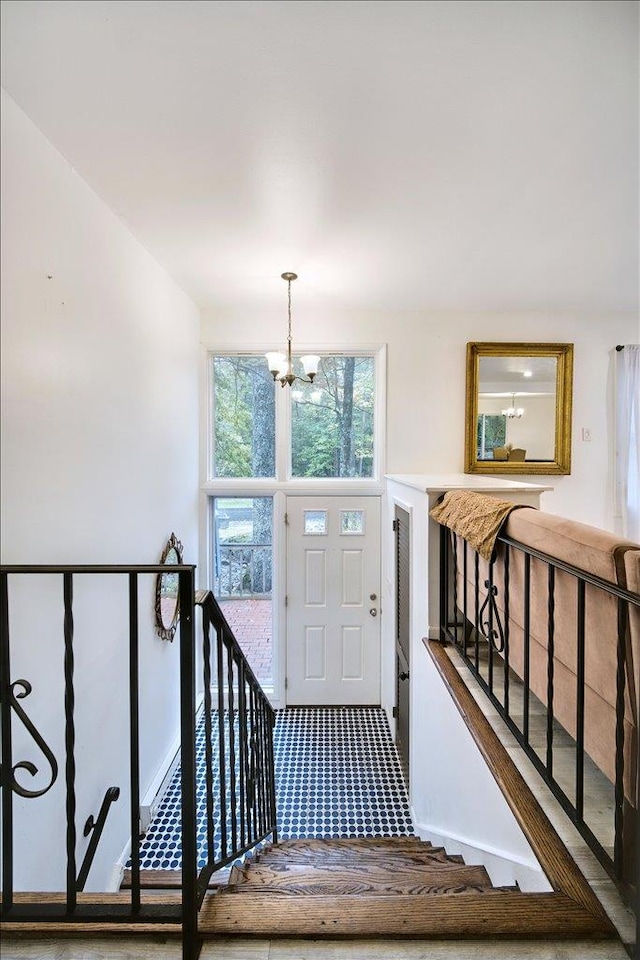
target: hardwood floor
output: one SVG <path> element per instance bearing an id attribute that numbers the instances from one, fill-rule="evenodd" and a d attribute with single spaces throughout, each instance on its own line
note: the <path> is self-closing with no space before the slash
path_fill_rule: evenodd
<path id="1" fill-rule="evenodd" d="M 553 943 L 543 940 L 484 943 L 465 941 L 403 941 L 395 940 L 315 941 L 288 939 L 282 940 L 241 940 L 233 938 L 206 942 L 201 953 L 201 960 L 630 960 L 621 943 L 613 941 L 604 942 L 582 941 L 567 943 Z M 137 939 L 86 940 L 48 940 L 24 942 L 2 940 L 2 960 L 148 960 L 181 960 L 181 948 L 178 942 L 151 940 L 143 942 Z"/>

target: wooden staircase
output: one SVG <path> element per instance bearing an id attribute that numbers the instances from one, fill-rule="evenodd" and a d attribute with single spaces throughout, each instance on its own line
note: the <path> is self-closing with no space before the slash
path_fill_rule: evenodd
<path id="1" fill-rule="evenodd" d="M 266 850 L 244 866 L 213 874 L 198 919 L 198 934 L 207 940 L 221 937 L 399 939 L 533 939 L 578 940 L 611 938 L 617 936 L 603 909 L 584 881 L 569 892 L 558 889 L 545 893 L 524 893 L 516 887 L 493 887 L 484 866 L 467 866 L 460 857 L 447 855 L 445 850 L 414 838 L 399 837 L 382 839 L 284 841 Z M 34 925 L 17 922 L 2 923 L 2 936 L 136 936 L 142 939 L 157 936 L 160 928 L 151 921 L 122 922 L 114 921 L 64 923 L 60 919 Z M 143 905 L 163 909 L 180 904 L 180 871 L 149 871 L 141 872 Z M 131 879 L 126 876 L 120 893 L 78 895 L 79 902 L 102 909 L 128 905 Z M 16 894 L 16 902 L 63 904 L 63 894 Z M 163 936 L 180 936 L 180 923 L 162 923 Z"/>
<path id="2" fill-rule="evenodd" d="M 609 923 L 601 913 L 586 912 L 582 905 L 560 893 L 523 893 L 516 887 L 494 887 L 484 867 L 466 865 L 462 859 L 417 838 L 396 837 L 379 839 L 288 840 L 270 848 L 245 865 L 232 869 L 228 885 L 206 896 L 200 915 L 200 933 L 205 936 L 314 937 L 397 937 L 418 938 L 547 937 L 562 938 L 612 935 Z"/>
<path id="3" fill-rule="evenodd" d="M 615 937 L 615 930 L 586 882 L 569 884 L 570 892 L 558 888 L 546 893 L 527 893 L 515 887 L 494 887 L 484 867 L 466 865 L 462 858 L 414 837 L 285 841 L 268 848 L 244 865 L 213 874 L 200 911 L 198 929 L 200 937 L 321 938 L 500 939 L 599 939 Z M 142 903 L 163 908 L 180 903 L 181 872 L 148 870 L 141 873 Z M 136 935 L 142 938 L 159 933 L 153 922 L 116 922 L 74 922 L 72 935 Z M 68 923 L 54 921 L 27 927 L 19 923 L 3 923 L 3 936 L 45 933 L 50 936 L 71 934 Z M 126 874 L 119 894 L 80 894 L 79 901 L 101 907 L 127 905 L 130 895 L 130 876 Z M 17 894 L 16 902 L 61 902 L 63 894 Z M 180 935 L 179 923 L 163 923 L 163 935 Z"/>
<path id="4" fill-rule="evenodd" d="M 261 852 L 243 866 L 217 871 L 211 878 L 198 917 L 198 936 L 212 939 L 229 936 L 272 938 L 495 939 L 583 940 L 616 938 L 616 932 L 606 913 L 439 643 L 429 650 L 469 728 L 527 838 L 553 890 L 546 892 L 524 892 L 516 887 L 493 887 L 484 866 L 467 866 L 460 857 L 448 855 L 444 849 L 410 837 L 284 841 Z M 157 936 L 159 928 L 151 919 L 122 922 L 112 920 L 73 922 L 57 920 L 32 924 L 4 922 L 2 935 L 135 935 L 141 938 Z M 176 922 L 163 922 L 162 935 L 179 937 L 180 871 L 141 871 L 141 899 L 144 907 L 175 908 Z M 101 910 L 130 906 L 130 877 L 126 875 L 120 893 L 78 895 L 78 901 Z M 15 895 L 15 903 L 64 904 L 64 894 L 30 893 Z"/>

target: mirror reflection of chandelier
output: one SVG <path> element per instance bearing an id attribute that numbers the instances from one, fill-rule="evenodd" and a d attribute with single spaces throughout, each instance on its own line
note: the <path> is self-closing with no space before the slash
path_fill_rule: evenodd
<path id="1" fill-rule="evenodd" d="M 507 408 L 502 410 L 502 415 L 506 416 L 508 419 L 519 418 L 523 417 L 525 410 L 521 407 L 515 407 L 515 393 L 512 393 L 512 405 Z"/>

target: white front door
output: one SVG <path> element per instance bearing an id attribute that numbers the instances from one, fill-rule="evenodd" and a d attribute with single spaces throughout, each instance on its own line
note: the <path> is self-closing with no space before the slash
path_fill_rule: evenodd
<path id="1" fill-rule="evenodd" d="M 376 497 L 294 497 L 287 497 L 287 703 L 306 705 L 351 705 L 380 704 L 380 499 Z"/>

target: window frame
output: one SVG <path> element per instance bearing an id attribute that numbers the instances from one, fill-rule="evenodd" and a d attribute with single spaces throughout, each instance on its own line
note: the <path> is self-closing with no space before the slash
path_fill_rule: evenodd
<path id="1" fill-rule="evenodd" d="M 276 394 L 274 417 L 275 446 L 274 453 L 274 472 L 273 476 L 261 477 L 248 476 L 240 477 L 224 477 L 214 476 L 215 419 L 214 362 L 215 357 L 260 357 L 259 353 L 252 350 L 242 349 L 234 350 L 208 350 L 207 355 L 207 436 L 206 463 L 206 480 L 217 484 L 221 481 L 230 481 L 234 483 L 238 481 L 249 482 L 255 481 L 260 482 L 265 481 L 272 482 L 277 478 L 278 472 L 277 452 L 278 448 L 278 399 Z"/>
<path id="2" fill-rule="evenodd" d="M 203 418 L 203 478 L 200 490 L 206 494 L 220 496 L 227 494 L 252 496 L 269 495 L 279 491 L 312 495 L 348 494 L 379 495 L 383 490 L 386 450 L 386 344 L 365 345 L 347 348 L 335 345 L 316 345 L 303 345 L 294 351 L 294 356 L 312 352 L 319 355 L 370 356 L 374 358 L 375 397 L 374 404 L 374 444 L 372 476 L 367 478 L 326 477 L 322 478 L 295 478 L 291 476 L 292 451 L 290 387 L 276 387 L 275 418 L 275 477 L 258 478 L 253 477 L 222 478 L 213 476 L 214 437 L 213 356 L 262 355 L 274 345 L 249 347 L 215 345 L 205 348 L 205 410 Z"/>
<path id="3" fill-rule="evenodd" d="M 285 652 L 282 640 L 286 614 L 284 590 L 286 579 L 286 535 L 285 516 L 287 497 L 296 495 L 315 496 L 382 496 L 385 490 L 387 349 L 386 344 L 365 344 L 347 349 L 336 344 L 303 345 L 295 351 L 296 356 L 306 353 L 374 356 L 375 366 L 374 444 L 373 476 L 368 478 L 290 478 L 290 415 L 287 388 L 276 388 L 276 478 L 213 478 L 213 356 L 230 356 L 236 354 L 263 354 L 275 348 L 274 344 L 257 344 L 250 348 L 245 344 L 202 344 L 201 359 L 200 422 L 201 426 L 200 459 L 201 478 L 199 499 L 200 531 L 198 582 L 203 588 L 212 582 L 211 560 L 213 531 L 212 527 L 213 501 L 214 497 L 273 497 L 273 570 L 272 574 L 273 624 L 273 686 L 266 687 L 274 707 L 285 706 Z"/>

